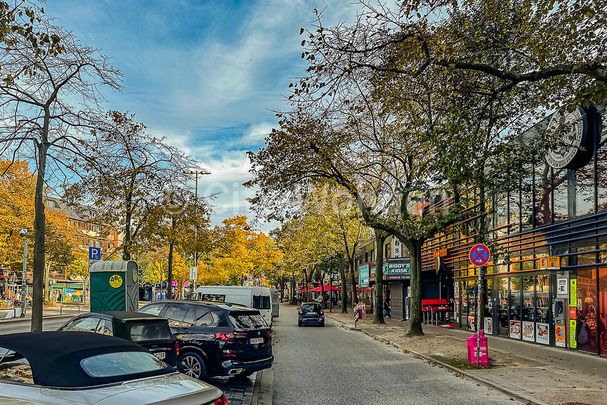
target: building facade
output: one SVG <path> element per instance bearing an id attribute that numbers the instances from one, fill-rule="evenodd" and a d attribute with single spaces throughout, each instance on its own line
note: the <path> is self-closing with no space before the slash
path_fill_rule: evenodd
<path id="1" fill-rule="evenodd" d="M 516 188 L 506 193 L 488 196 L 490 203 L 489 229 L 493 241 L 494 259 L 486 266 L 484 328 L 487 334 L 607 356 L 607 135 L 606 114 L 598 107 L 573 112 L 564 119 L 571 124 L 562 146 L 548 151 L 544 159 L 529 163 Z M 426 242 L 423 251 L 423 271 L 434 271 L 443 276 L 442 298 L 453 298 L 453 317 L 461 328 L 475 330 L 478 287 L 477 269 L 468 261 L 468 252 L 478 237 L 478 196 L 470 195 L 470 205 L 461 222 L 450 227 Z M 544 129 L 551 130 L 549 122 Z"/>

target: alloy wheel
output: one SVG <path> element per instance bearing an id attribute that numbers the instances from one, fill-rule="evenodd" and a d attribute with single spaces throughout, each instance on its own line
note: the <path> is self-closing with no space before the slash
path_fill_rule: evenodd
<path id="1" fill-rule="evenodd" d="M 196 357 L 190 355 L 186 355 L 186 356 L 182 358 L 181 363 L 182 373 L 194 378 L 198 379 L 201 375 L 201 365 L 199 361 Z"/>

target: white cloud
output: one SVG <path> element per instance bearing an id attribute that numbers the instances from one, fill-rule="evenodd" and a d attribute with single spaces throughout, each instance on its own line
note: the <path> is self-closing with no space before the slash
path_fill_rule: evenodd
<path id="1" fill-rule="evenodd" d="M 254 145 L 258 144 L 263 142 L 266 136 L 270 134 L 272 128 L 276 127 L 276 125 L 272 123 L 267 122 L 263 122 L 250 126 L 249 128 L 240 141 L 240 144 L 247 146 Z"/>

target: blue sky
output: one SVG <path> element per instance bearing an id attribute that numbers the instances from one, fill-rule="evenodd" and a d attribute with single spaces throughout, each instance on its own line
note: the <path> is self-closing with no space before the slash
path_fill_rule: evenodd
<path id="1" fill-rule="evenodd" d="M 257 1 L 131 0 L 50 0 L 45 4 L 46 14 L 56 18 L 56 23 L 74 32 L 83 43 L 100 49 L 125 75 L 123 93 L 108 94 L 108 108 L 135 113 L 138 120 L 144 122 L 152 134 L 166 137 L 170 143 L 181 148 L 213 173 L 204 177 L 199 190 L 203 195 L 220 194 L 212 203 L 214 210 L 213 221 L 216 225 L 225 217 L 249 213 L 245 198 L 253 193 L 243 188 L 242 183 L 248 179 L 249 164 L 245 151 L 259 149 L 263 144 L 263 138 L 277 122 L 271 110 L 284 108 L 289 83 L 304 73 L 305 66 L 301 59 L 299 28 L 311 26 L 314 8 L 325 9 L 325 14 L 330 22 L 350 19 L 356 8 L 347 1 L 262 0 Z M 267 230 L 270 226 L 259 223 L 257 227 Z"/>

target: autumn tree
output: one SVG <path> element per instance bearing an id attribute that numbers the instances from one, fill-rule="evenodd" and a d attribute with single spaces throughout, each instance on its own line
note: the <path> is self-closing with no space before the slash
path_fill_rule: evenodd
<path id="1" fill-rule="evenodd" d="M 167 188 L 167 184 L 186 184 L 185 170 L 193 165 L 192 160 L 176 148 L 168 145 L 165 141 L 148 133 L 144 124 L 136 122 L 133 115 L 116 111 L 109 111 L 103 123 L 92 130 L 92 135 L 86 146 L 91 156 L 103 156 L 105 157 L 85 164 L 86 175 L 80 182 L 70 188 L 67 197 L 73 202 L 95 206 L 94 219 L 121 230 L 123 234 L 122 249 L 123 260 L 130 260 L 132 255 L 144 242 L 142 232 L 151 214 L 161 201 L 166 201 L 171 191 Z"/>
<path id="2" fill-rule="evenodd" d="M 2 120 L 0 124 L 0 155 L 27 158 L 36 161 L 36 180 L 34 231 L 34 261 L 32 323 L 32 331 L 40 331 L 42 327 L 43 290 L 45 262 L 45 222 L 44 189 L 48 174 L 57 174 L 59 178 L 69 176 L 75 159 L 90 159 L 90 155 L 83 152 L 82 143 L 90 126 L 95 126 L 103 97 L 100 92 L 102 86 L 118 91 L 121 73 L 109 64 L 107 59 L 96 50 L 82 45 L 73 34 L 53 25 L 47 19 L 36 24 L 37 31 L 47 33 L 50 38 L 61 38 L 61 53 L 41 53 L 32 47 L 30 39 L 18 36 L 12 46 L 5 48 L 2 57 L 2 67 L 7 79 L 0 83 L 0 101 Z M 35 72 L 26 74 L 32 65 L 37 67 Z"/>
<path id="3" fill-rule="evenodd" d="M 208 240 L 209 208 L 204 200 L 196 198 L 194 194 L 185 188 L 184 184 L 176 184 L 174 179 L 169 185 L 165 185 L 163 199 L 156 202 L 151 206 L 149 215 L 142 230 L 142 234 L 146 239 L 145 243 L 150 250 L 158 246 L 168 246 L 167 265 L 167 275 L 168 291 L 171 291 L 172 282 L 174 278 L 173 265 L 176 251 L 181 253 L 199 251 L 204 242 Z"/>

